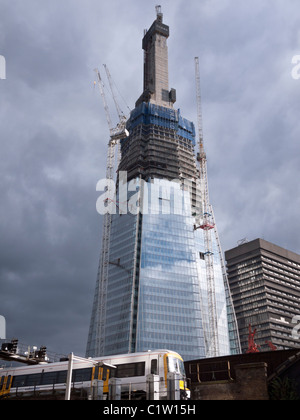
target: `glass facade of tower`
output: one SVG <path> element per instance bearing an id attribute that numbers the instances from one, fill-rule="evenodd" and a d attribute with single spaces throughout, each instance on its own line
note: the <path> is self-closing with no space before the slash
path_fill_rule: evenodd
<path id="1" fill-rule="evenodd" d="M 191 205 L 188 193 L 182 191 L 179 184 L 157 179 L 148 184 L 148 214 L 143 215 L 141 243 L 141 255 L 139 289 L 139 302 L 136 345 L 136 351 L 142 351 L 155 348 L 169 348 L 181 354 L 186 361 L 201 357 L 205 357 L 205 348 L 200 303 L 200 290 L 198 276 L 194 235 L 194 223 L 191 213 Z"/>
<path id="2" fill-rule="evenodd" d="M 112 222 L 110 248 L 110 263 L 108 271 L 108 278 L 106 306 L 105 333 L 105 355 L 120 354 L 131 352 L 132 348 L 130 343 L 133 318 L 133 304 L 135 289 L 136 266 L 138 263 L 136 260 L 136 251 L 139 244 L 137 236 L 139 216 L 129 214 L 119 214 L 113 215 Z"/>
<path id="3" fill-rule="evenodd" d="M 203 229 L 195 229 L 196 220 L 193 211 L 193 189 L 188 190 L 185 186 L 187 180 L 179 179 L 171 181 L 160 178 L 150 178 L 146 181 L 140 176 L 125 186 L 127 193 L 125 212 L 123 198 L 116 194 L 116 213 L 112 217 L 110 240 L 104 345 L 104 355 L 119 354 L 165 348 L 178 352 L 186 360 L 190 360 L 215 356 L 212 346 L 213 340 L 210 319 L 207 276 L 205 258 L 206 249 Z M 162 142 L 157 134 L 166 131 L 169 137 L 172 124 L 174 142 L 180 140 L 187 149 L 193 151 L 195 142 L 192 123 L 182 118 L 177 110 L 171 113 L 162 107 L 143 105 L 133 112 L 128 127 L 130 133 L 151 132 L 157 140 Z M 218 352 L 219 356 L 237 353 L 239 346 L 234 323 L 230 323 L 230 314 L 234 314 L 232 306 L 228 302 L 216 237 L 212 233 L 212 248 L 214 265 L 214 295 L 216 303 Z M 126 150 L 130 138 L 122 142 L 122 149 Z M 148 109 L 155 113 L 154 122 L 148 113 Z M 88 355 L 96 356 L 97 352 L 90 351 Z"/>
<path id="4" fill-rule="evenodd" d="M 202 358 L 206 355 L 200 302 L 201 300 L 194 231 L 194 219 L 191 214 L 190 194 L 182 190 L 179 183 L 158 179 L 145 183 L 138 179 L 134 181 L 138 191 L 142 193 L 138 215 L 132 214 L 129 205 L 127 214 L 117 214 L 113 216 L 111 234 L 109 278 L 106 306 L 105 355 L 144 351 L 160 348 L 167 348 L 178 352 L 187 360 Z M 132 196 L 137 193 L 130 192 L 128 202 Z"/>

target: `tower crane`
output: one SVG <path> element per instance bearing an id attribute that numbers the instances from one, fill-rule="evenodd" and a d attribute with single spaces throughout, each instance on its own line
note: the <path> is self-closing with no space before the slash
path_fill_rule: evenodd
<path id="1" fill-rule="evenodd" d="M 229 286 L 225 263 L 222 250 L 212 205 L 210 204 L 208 180 L 207 169 L 207 156 L 204 147 L 201 94 L 201 87 L 199 58 L 195 57 L 196 94 L 197 106 L 197 117 L 199 141 L 199 151 L 197 158 L 199 165 L 199 175 L 202 209 L 202 213 L 196 217 L 196 222 L 195 229 L 202 229 L 204 233 L 205 256 L 208 302 L 208 311 L 210 335 L 209 353 L 213 356 L 217 356 L 220 351 L 220 347 L 218 329 L 218 314 L 216 300 L 216 290 L 214 268 L 213 235 L 216 243 L 221 264 L 222 274 L 226 298 L 227 310 L 227 315 L 231 325 L 230 335 L 233 346 L 237 353 L 241 353 L 241 348 L 238 330 L 238 326 Z"/>
<path id="2" fill-rule="evenodd" d="M 96 71 L 98 83 L 103 102 L 107 120 L 108 125 L 110 134 L 110 141 L 118 142 L 121 138 L 128 137 L 129 134 L 126 128 L 127 119 L 120 107 L 118 103 L 113 89 L 112 80 L 108 67 L 104 65 L 109 83 L 111 91 L 116 108 L 118 114 L 119 120 L 116 126 L 117 127 L 113 127 L 109 109 L 104 89 L 104 84 L 100 74 L 100 72 L 97 68 L 93 71 Z"/>
<path id="3" fill-rule="evenodd" d="M 118 114 L 119 120 L 119 124 L 121 129 L 123 128 L 125 132 L 126 130 L 126 125 L 127 119 L 120 107 L 115 95 L 114 90 L 112 79 L 110 72 L 106 64 L 104 64 L 104 67 L 106 72 L 107 78 L 109 82 L 110 88 L 113 98 L 114 103 Z"/>
<path id="4" fill-rule="evenodd" d="M 102 249 L 99 264 L 96 287 L 92 316 L 92 320 L 96 319 L 97 330 L 93 333 L 96 338 L 95 355 L 103 355 L 104 351 L 104 334 L 106 310 L 107 282 L 108 282 L 109 255 L 110 234 L 111 230 L 112 216 L 108 211 L 104 216 L 103 225 Z M 117 166 L 119 166 L 121 156 L 120 149 L 120 140 L 129 136 L 129 133 L 126 128 L 126 124 L 127 120 L 120 107 L 117 102 L 115 95 L 112 88 L 112 80 L 107 66 L 104 66 L 106 71 L 114 101 L 117 111 L 119 120 L 115 128 L 113 125 L 104 89 L 104 84 L 99 70 L 95 69 L 101 96 L 102 98 L 110 135 L 108 146 L 106 170 L 106 179 L 109 181 L 114 179 L 116 171 L 115 168 L 115 160 L 116 150 L 118 150 Z M 115 191 L 109 191 L 114 183 L 108 182 L 107 190 L 110 197 L 114 195 Z M 89 337 L 93 336 L 92 327 L 93 323 L 91 320 Z M 89 339 L 89 346 L 91 344 Z"/>
<path id="5" fill-rule="evenodd" d="M 215 225 L 209 198 L 209 194 L 207 170 L 207 157 L 204 149 L 203 126 L 202 117 L 201 94 L 199 59 L 197 56 L 195 62 L 196 88 L 197 111 L 197 115 L 199 142 L 199 151 L 197 158 L 199 165 L 199 174 L 202 205 L 202 214 L 198 215 L 196 222 L 195 229 L 202 229 L 204 233 L 206 275 L 207 286 L 208 308 L 209 335 L 205 339 L 208 350 L 211 357 L 215 357 L 219 355 L 218 324 L 218 318 L 216 300 L 214 272 L 214 256 L 212 242 L 212 230 L 214 229 Z"/>

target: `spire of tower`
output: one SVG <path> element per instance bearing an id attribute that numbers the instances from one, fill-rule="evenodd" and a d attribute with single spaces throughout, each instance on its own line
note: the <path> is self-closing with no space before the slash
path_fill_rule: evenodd
<path id="1" fill-rule="evenodd" d="M 169 26 L 163 23 L 163 15 L 159 4 L 156 8 L 156 13 L 157 17 L 148 31 L 145 31 L 143 40 L 144 60 L 144 89 L 143 93 L 136 103 L 136 107 L 143 102 L 150 102 L 164 107 L 173 108 L 173 105 L 176 101 L 176 90 L 174 89 L 169 90 L 168 50 L 167 41 L 169 34 Z"/>
<path id="2" fill-rule="evenodd" d="M 158 5 L 156 6 L 157 20 L 162 23 L 163 19 L 163 15 L 161 11 L 161 5 Z"/>

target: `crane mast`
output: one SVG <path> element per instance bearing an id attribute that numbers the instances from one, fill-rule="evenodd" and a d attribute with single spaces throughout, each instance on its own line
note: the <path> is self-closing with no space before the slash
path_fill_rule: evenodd
<path id="1" fill-rule="evenodd" d="M 212 205 L 210 204 L 207 169 L 207 158 L 204 147 L 201 96 L 201 87 L 199 58 L 195 57 L 196 86 L 197 108 L 197 112 L 199 139 L 199 151 L 197 158 L 199 165 L 200 190 L 202 195 L 202 213 L 203 217 L 196 219 L 195 229 L 200 229 L 204 230 L 205 258 L 207 282 L 208 303 L 209 307 L 208 309 L 209 325 L 211 333 L 209 337 L 210 343 L 208 346 L 209 355 L 218 355 L 220 351 L 220 347 L 218 331 L 218 314 L 216 300 L 216 290 L 214 274 L 214 257 L 212 235 L 213 233 L 220 261 L 226 298 L 227 311 L 227 315 L 230 322 L 230 344 L 232 348 L 237 354 L 241 353 L 241 348 L 238 330 L 238 325 L 235 313 L 228 280 L 225 263 Z M 208 337 L 206 337 L 206 342 L 208 341 Z"/>
<path id="2" fill-rule="evenodd" d="M 105 342 L 104 343 L 105 330 L 106 304 L 109 261 L 109 250 L 111 230 L 112 216 L 109 211 L 104 215 L 103 226 L 102 249 L 99 264 L 96 287 L 92 319 L 96 319 L 96 329 L 95 333 L 96 341 L 95 355 L 103 355 Z M 116 159 L 115 157 L 117 152 L 117 166 L 119 166 L 121 157 L 120 146 L 120 140 L 128 136 L 129 134 L 126 128 L 127 119 L 118 104 L 113 90 L 111 76 L 106 65 L 104 65 L 117 111 L 119 119 L 117 124 L 114 128 L 105 94 L 103 81 L 99 70 L 95 69 L 101 96 L 102 98 L 110 135 L 108 146 L 106 169 L 106 179 L 109 181 L 114 180 L 115 174 Z M 114 183 L 108 182 L 107 190 L 108 192 L 107 197 L 113 197 L 116 191 L 109 191 Z M 93 336 L 91 329 L 94 322 L 91 322 L 89 337 Z"/>
<path id="3" fill-rule="evenodd" d="M 204 149 L 203 128 L 202 116 L 201 93 L 199 58 L 196 56 L 195 61 L 196 89 L 197 111 L 197 115 L 199 142 L 199 151 L 197 158 L 199 165 L 199 170 L 200 188 L 202 199 L 202 213 L 196 222 L 195 229 L 202 229 L 204 234 L 205 256 L 206 275 L 207 287 L 208 313 L 209 333 L 205 338 L 208 353 L 211 357 L 215 357 L 219 355 L 218 322 L 218 318 L 216 300 L 216 293 L 214 273 L 214 256 L 212 240 L 212 232 L 215 227 L 215 223 L 209 198 L 209 193 L 207 169 L 207 157 Z"/>

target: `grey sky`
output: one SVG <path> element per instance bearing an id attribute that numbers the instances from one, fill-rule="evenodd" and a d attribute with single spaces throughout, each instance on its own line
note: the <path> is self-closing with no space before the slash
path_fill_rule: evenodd
<path id="1" fill-rule="evenodd" d="M 300 9 L 298 0 L 188 0 L 150 0 L 84 0 L 0 0 L 0 54 L 6 58 L 6 80 L 0 80 L 0 314 L 6 316 L 8 337 L 16 336 L 24 343 L 35 345 L 45 344 L 54 352 L 84 354 L 100 252 L 102 220 L 96 211 L 96 182 L 105 176 L 106 145 L 108 140 L 108 130 L 99 90 L 94 88 L 94 68 L 105 63 L 131 109 L 142 92 L 143 55 L 141 45 L 143 30 L 150 27 L 155 17 L 155 4 L 161 3 L 165 22 L 170 26 L 169 53 L 170 86 L 177 89 L 177 104 L 183 116 L 196 122 L 194 56 L 200 56 L 205 141 L 209 162 L 209 177 L 211 200 L 214 206 L 223 250 L 234 247 L 239 239 L 260 237 L 300 253 L 299 221 L 300 137 L 299 113 L 300 97 L 300 81 L 291 78 L 292 57 L 300 54 Z"/>

